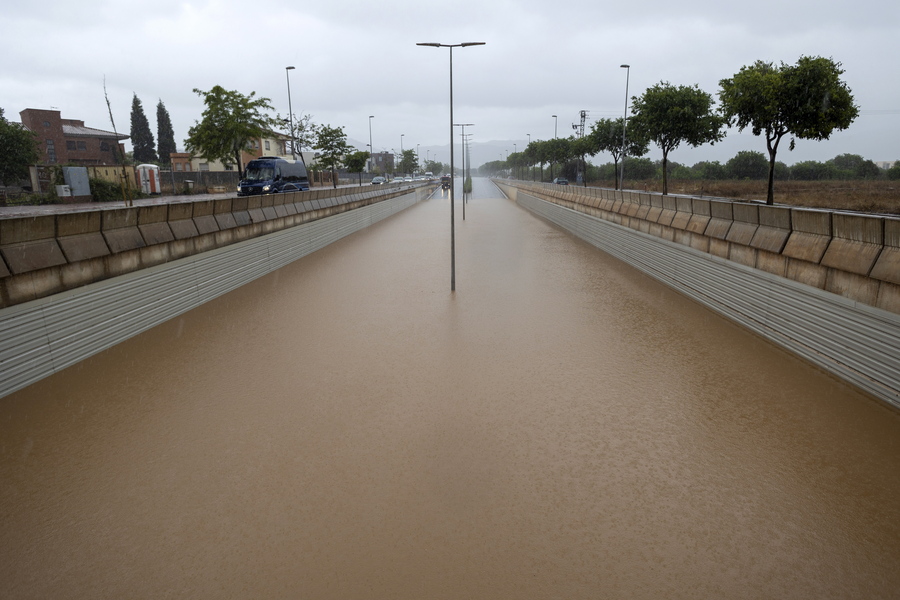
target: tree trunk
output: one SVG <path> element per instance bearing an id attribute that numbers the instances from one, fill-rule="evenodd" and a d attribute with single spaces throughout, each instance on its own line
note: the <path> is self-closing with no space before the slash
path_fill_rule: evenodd
<path id="1" fill-rule="evenodd" d="M 336 171 L 334 167 L 332 167 L 331 171 L 333 187 L 335 190 L 337 186 L 337 180 Z"/>
<path id="2" fill-rule="evenodd" d="M 781 136 L 777 136 L 773 139 L 770 139 L 767 134 L 767 147 L 770 159 L 769 162 L 769 168 L 766 205 L 774 205 L 774 173 L 777 148 Z"/>
<path id="3" fill-rule="evenodd" d="M 663 175 L 663 188 L 662 195 L 668 195 L 667 182 L 667 152 L 664 150 L 662 163 Z"/>

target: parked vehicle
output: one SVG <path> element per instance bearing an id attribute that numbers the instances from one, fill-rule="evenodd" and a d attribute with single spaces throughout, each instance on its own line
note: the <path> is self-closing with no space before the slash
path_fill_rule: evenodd
<path id="1" fill-rule="evenodd" d="M 265 156 L 249 162 L 245 170 L 244 175 L 237 188 L 237 196 L 244 196 L 294 191 L 305 191 L 309 189 L 309 182 L 306 167 L 302 161 L 290 161 L 277 157 Z"/>
<path id="2" fill-rule="evenodd" d="M 560 178 L 558 177 L 553 180 L 554 185 L 555 184 L 562 185 L 568 185 L 569 181 L 565 178 Z"/>
<path id="3" fill-rule="evenodd" d="M 387 181 L 384 177 L 380 176 L 377 176 L 372 179 L 371 184 L 374 185 L 381 185 L 387 183 Z"/>

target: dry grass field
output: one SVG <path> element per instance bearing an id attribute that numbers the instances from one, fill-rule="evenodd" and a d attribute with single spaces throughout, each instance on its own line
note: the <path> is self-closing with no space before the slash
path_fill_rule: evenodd
<path id="1" fill-rule="evenodd" d="M 775 203 L 790 206 L 844 210 L 885 214 L 900 214 L 900 181 L 883 180 L 875 181 L 775 181 Z M 670 180 L 668 193 L 709 197 L 765 201 L 767 181 L 743 181 L 731 180 L 709 181 L 687 180 Z M 662 182 L 656 180 L 635 182 L 626 180 L 626 189 L 662 192 Z M 601 187 L 614 187 L 613 181 L 600 181 L 589 184 Z"/>

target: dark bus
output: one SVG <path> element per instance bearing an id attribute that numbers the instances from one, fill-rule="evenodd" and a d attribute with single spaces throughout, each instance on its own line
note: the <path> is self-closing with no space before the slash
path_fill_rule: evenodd
<path id="1" fill-rule="evenodd" d="M 305 191 L 309 189 L 309 182 L 306 168 L 302 161 L 290 161 L 276 157 L 262 157 L 249 162 L 237 190 L 237 196 L 244 196 L 294 191 Z"/>

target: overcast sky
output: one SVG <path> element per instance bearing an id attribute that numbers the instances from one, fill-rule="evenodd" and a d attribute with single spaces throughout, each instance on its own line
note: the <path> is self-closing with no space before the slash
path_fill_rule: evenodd
<path id="1" fill-rule="evenodd" d="M 712 0 L 601 2 L 594 0 L 459 0 L 455 2 L 318 0 L 210 1 L 48 0 L 41 2 L 5 2 L 0 40 L 0 106 L 11 121 L 25 108 L 59 109 L 63 118 L 82 119 L 87 126 L 111 130 L 103 89 L 104 77 L 118 132 L 129 133 L 132 96 L 136 93 L 156 135 L 156 105 L 161 98 L 171 115 L 179 149 L 204 106 L 192 89 L 208 90 L 216 85 L 269 98 L 278 113 L 288 114 L 286 66 L 291 65 L 291 97 L 294 114 L 311 114 L 314 122 L 344 127 L 347 136 L 363 150 L 369 139 L 369 114 L 375 150 L 399 151 L 419 146 L 421 156 L 449 162 L 449 50 L 415 46 L 417 42 L 457 43 L 482 40 L 487 45 L 453 50 L 454 114 L 457 123 L 474 123 L 475 165 L 524 148 L 530 133 L 532 140 L 553 138 L 555 122 L 560 137 L 570 135 L 582 109 L 589 111 L 588 122 L 621 116 L 625 109 L 626 63 L 630 64 L 629 97 L 661 81 L 699 87 L 715 95 L 720 81 L 757 60 L 793 63 L 802 55 L 831 57 L 840 63 L 861 114 L 849 129 L 824 142 L 800 141 L 792 153 L 783 145 L 778 158 L 789 164 L 804 160 L 825 160 L 846 152 L 878 161 L 900 159 L 900 3 L 889 0 L 761 0 L 735 3 Z M 725 161 L 741 150 L 765 151 L 764 139 L 731 129 L 725 141 L 714 146 L 680 147 L 669 158 L 690 165 L 705 159 Z M 601 153 L 592 161 L 599 165 L 611 159 Z M 647 157 L 659 159 L 662 155 L 654 148 Z"/>

